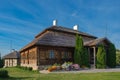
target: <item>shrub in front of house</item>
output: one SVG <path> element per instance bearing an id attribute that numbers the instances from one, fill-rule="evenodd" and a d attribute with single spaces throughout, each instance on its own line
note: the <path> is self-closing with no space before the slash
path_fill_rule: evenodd
<path id="1" fill-rule="evenodd" d="M 96 67 L 99 68 L 106 68 L 106 52 L 103 45 L 99 45 L 97 55 Z"/>
<path id="2" fill-rule="evenodd" d="M 28 67 L 20 66 L 15 66 L 18 68 L 25 70 L 32 71 L 34 69 L 32 67 Z"/>
<path id="3" fill-rule="evenodd" d="M 28 67 L 28 70 L 31 71 L 32 71 L 33 68 L 32 67 Z"/>
<path id="4" fill-rule="evenodd" d="M 0 69 L 0 76 L 1 78 L 5 78 L 9 77 L 8 72 L 7 70 Z"/>
<path id="5" fill-rule="evenodd" d="M 110 43 L 109 45 L 107 57 L 107 66 L 111 68 L 115 68 L 116 66 L 116 49 L 114 44 Z"/>
<path id="6" fill-rule="evenodd" d="M 4 65 L 4 60 L 0 58 L 0 67 L 1 69 Z"/>
<path id="7" fill-rule="evenodd" d="M 87 50 L 84 46 L 82 37 L 77 34 L 76 37 L 76 43 L 74 53 L 74 63 L 77 64 L 79 64 L 82 68 L 82 66 L 89 67 L 90 66 L 89 63 L 89 55 Z"/>
<path id="8" fill-rule="evenodd" d="M 120 50 L 116 50 L 116 65 L 119 66 L 120 66 Z"/>

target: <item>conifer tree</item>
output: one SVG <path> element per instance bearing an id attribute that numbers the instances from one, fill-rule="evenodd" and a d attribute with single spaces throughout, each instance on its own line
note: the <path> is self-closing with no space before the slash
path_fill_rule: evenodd
<path id="1" fill-rule="evenodd" d="M 106 52 L 103 45 L 99 45 L 97 55 L 96 67 L 99 68 L 105 68 L 106 66 Z"/>
<path id="2" fill-rule="evenodd" d="M 113 68 L 116 66 L 116 49 L 114 45 L 115 44 L 110 43 L 109 45 L 107 57 L 107 66 Z"/>
<path id="3" fill-rule="evenodd" d="M 84 57 L 83 59 L 84 55 L 84 51 L 83 40 L 81 36 L 79 38 L 79 48 L 80 60 L 80 64 L 82 67 L 83 63 L 83 61 Z"/>
<path id="4" fill-rule="evenodd" d="M 89 56 L 87 48 L 84 47 L 84 52 L 82 57 L 83 63 L 82 61 L 83 64 L 81 65 L 88 67 L 90 67 L 89 60 Z"/>
<path id="5" fill-rule="evenodd" d="M 84 49 L 83 40 L 81 36 L 79 37 L 77 33 L 76 38 L 76 43 L 74 57 L 74 61 L 75 63 L 81 65 L 79 66 L 83 66 L 83 65 L 87 67 L 88 67 L 89 63 L 89 58 L 88 53 L 86 49 L 85 47 Z"/>
<path id="6" fill-rule="evenodd" d="M 79 50 L 79 36 L 80 35 L 76 34 L 76 42 L 74 54 L 74 63 L 79 64 L 80 64 L 80 60 L 78 59 L 80 59 Z"/>

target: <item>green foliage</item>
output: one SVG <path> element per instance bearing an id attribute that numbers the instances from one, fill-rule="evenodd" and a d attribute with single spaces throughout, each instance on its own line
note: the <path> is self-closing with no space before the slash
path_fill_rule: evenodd
<path id="1" fill-rule="evenodd" d="M 77 33 L 76 38 L 76 43 L 75 48 L 74 59 L 74 63 L 81 65 L 79 66 L 83 66 L 83 65 L 88 67 L 89 65 L 89 56 L 86 48 L 84 48 L 83 41 L 82 37 L 81 36 L 79 37 Z"/>
<path id="2" fill-rule="evenodd" d="M 33 70 L 32 67 L 28 67 L 20 66 L 16 66 L 16 67 L 24 70 L 31 71 Z"/>
<path id="3" fill-rule="evenodd" d="M 99 68 L 105 68 L 106 66 L 106 52 L 103 45 L 99 45 L 97 55 L 96 67 Z"/>
<path id="4" fill-rule="evenodd" d="M 120 52 L 120 50 L 118 49 L 115 50 L 118 52 Z"/>
<path id="5" fill-rule="evenodd" d="M 7 70 L 1 69 L 0 70 L 0 76 L 1 78 L 5 78 L 9 77 L 8 72 Z"/>
<path id="6" fill-rule="evenodd" d="M 107 66 L 113 68 L 116 66 L 116 49 L 114 45 L 115 44 L 110 43 L 112 44 L 109 44 L 108 52 L 107 57 Z"/>
<path id="7" fill-rule="evenodd" d="M 120 66 L 120 50 L 118 49 L 116 49 L 116 65 L 119 66 Z"/>
<path id="8" fill-rule="evenodd" d="M 74 55 L 74 63 L 79 64 L 80 64 L 80 60 L 79 47 L 79 37 L 77 33 L 76 38 L 76 42 Z"/>
<path id="9" fill-rule="evenodd" d="M 1 69 L 4 65 L 4 60 L 0 58 L 0 67 Z"/>
<path id="10" fill-rule="evenodd" d="M 90 67 L 89 60 L 89 56 L 87 48 L 84 48 L 84 52 L 82 58 L 83 62 L 82 63 L 83 66 Z"/>
<path id="11" fill-rule="evenodd" d="M 78 52 L 79 50 L 79 57 L 80 55 L 79 59 L 80 61 L 79 62 L 80 66 L 84 65 L 83 64 L 84 59 L 83 61 L 84 51 L 83 40 L 81 36 L 79 38 L 79 45 L 78 50 L 79 48 Z"/>
<path id="12" fill-rule="evenodd" d="M 120 66 L 120 50 L 116 50 L 116 65 Z"/>

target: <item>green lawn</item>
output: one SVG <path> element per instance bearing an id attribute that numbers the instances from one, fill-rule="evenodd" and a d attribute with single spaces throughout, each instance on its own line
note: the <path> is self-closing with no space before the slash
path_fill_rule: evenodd
<path id="1" fill-rule="evenodd" d="M 0 77 L 0 80 L 120 80 L 120 72 L 106 73 L 68 73 L 62 74 L 64 73 L 58 74 L 41 74 L 38 72 L 26 71 L 16 68 L 6 68 L 6 70 L 8 70 L 10 78 L 5 79 L 1 79 Z"/>

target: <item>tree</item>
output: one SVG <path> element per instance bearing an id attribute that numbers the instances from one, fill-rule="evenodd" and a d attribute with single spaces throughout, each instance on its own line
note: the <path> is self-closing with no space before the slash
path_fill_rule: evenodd
<path id="1" fill-rule="evenodd" d="M 117 51 L 116 49 L 116 65 L 120 66 L 120 51 Z"/>
<path id="2" fill-rule="evenodd" d="M 4 65 L 4 60 L 2 58 L 0 61 L 0 67 L 1 69 Z"/>
<path id="3" fill-rule="evenodd" d="M 79 49 L 80 61 L 80 65 L 83 66 L 84 62 L 83 63 L 84 59 L 83 56 L 84 58 L 84 51 L 83 40 L 81 36 L 79 36 Z"/>
<path id="4" fill-rule="evenodd" d="M 79 47 L 79 36 L 80 35 L 76 34 L 76 42 L 74 54 L 74 63 L 75 63 L 80 65 L 80 60 Z"/>
<path id="5" fill-rule="evenodd" d="M 89 56 L 87 48 L 84 47 L 84 50 L 82 58 L 82 65 L 88 67 L 90 67 L 89 60 Z"/>
<path id="6" fill-rule="evenodd" d="M 4 65 L 4 62 L 2 58 L 1 57 L 1 52 L 0 54 L 0 67 L 1 69 Z"/>
<path id="7" fill-rule="evenodd" d="M 113 68 L 116 66 L 116 49 L 114 45 L 115 44 L 110 43 L 109 45 L 107 57 L 107 66 Z"/>
<path id="8" fill-rule="evenodd" d="M 88 67 L 89 63 L 89 58 L 88 53 L 86 48 L 84 48 L 83 41 L 82 37 L 80 35 L 79 37 L 77 33 L 76 38 L 76 43 L 75 47 L 74 60 L 75 63 L 81 65 L 79 66 L 84 66 Z"/>
<path id="9" fill-rule="evenodd" d="M 106 66 L 106 52 L 103 45 L 99 45 L 98 48 L 97 56 L 96 67 L 99 68 L 105 68 Z"/>

